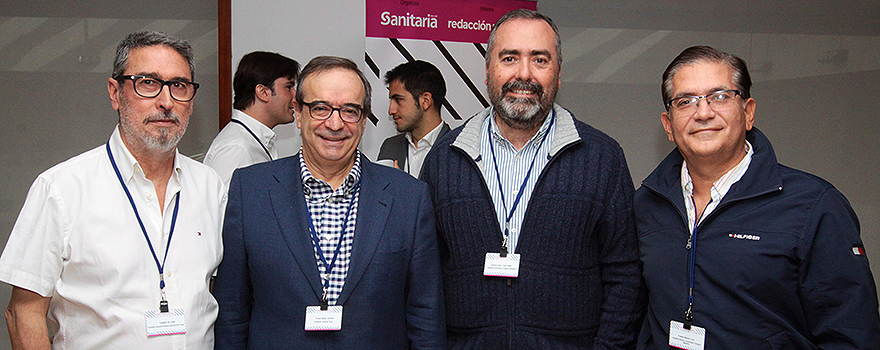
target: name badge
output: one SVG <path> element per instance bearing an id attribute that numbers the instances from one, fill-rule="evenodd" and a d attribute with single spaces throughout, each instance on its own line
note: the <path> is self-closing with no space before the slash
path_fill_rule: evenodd
<path id="1" fill-rule="evenodd" d="M 705 347 L 705 334 L 706 332 L 704 328 L 693 325 L 689 329 L 684 328 L 684 323 L 672 320 L 670 321 L 669 344 L 670 346 L 687 350 L 703 350 Z"/>
<path id="2" fill-rule="evenodd" d="M 507 257 L 501 257 L 499 253 L 494 253 L 488 252 L 486 254 L 483 275 L 491 277 L 503 277 L 514 278 L 518 277 L 520 262 L 520 254 L 507 254 Z"/>
<path id="3" fill-rule="evenodd" d="M 169 335 L 186 333 L 185 316 L 185 311 L 181 308 L 176 308 L 174 309 L 170 309 L 169 312 L 161 312 L 158 310 L 151 310 L 145 311 L 145 316 L 146 332 L 148 337 Z"/>
<path id="4" fill-rule="evenodd" d="M 327 310 L 321 310 L 321 306 L 307 306 L 306 310 L 305 327 L 305 331 L 341 331 L 343 307 L 340 305 L 335 305 L 333 306 L 329 306 Z"/>

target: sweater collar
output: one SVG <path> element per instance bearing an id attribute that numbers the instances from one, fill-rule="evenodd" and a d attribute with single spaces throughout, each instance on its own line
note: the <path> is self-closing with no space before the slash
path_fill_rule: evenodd
<path id="1" fill-rule="evenodd" d="M 475 161 L 480 160 L 480 137 L 482 129 L 481 127 L 484 120 L 493 115 L 493 107 L 490 106 L 472 117 L 465 123 L 460 133 L 453 142 L 452 146 L 459 148 Z M 575 126 L 573 113 L 555 103 L 552 111 L 556 113 L 556 129 L 550 149 L 549 155 L 553 157 L 563 148 L 568 145 L 581 139 Z"/>

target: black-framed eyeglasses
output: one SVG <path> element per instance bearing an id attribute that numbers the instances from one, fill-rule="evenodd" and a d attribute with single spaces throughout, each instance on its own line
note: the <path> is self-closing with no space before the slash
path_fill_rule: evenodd
<path id="1" fill-rule="evenodd" d="M 338 111 L 342 121 L 349 123 L 358 123 L 363 116 L 364 112 L 363 107 L 356 105 L 344 105 L 341 107 L 336 108 L 325 102 L 319 101 L 315 101 L 311 102 L 303 102 L 302 104 L 308 107 L 310 114 L 314 119 L 323 120 L 329 119 L 334 111 Z"/>
<path id="2" fill-rule="evenodd" d="M 182 102 L 188 102 L 193 99 L 200 84 L 194 82 L 179 80 L 173 80 L 167 81 L 151 77 L 140 75 L 124 75 L 114 78 L 121 83 L 123 80 L 132 80 L 135 92 L 140 96 L 146 98 L 154 98 L 160 94 L 164 86 L 168 86 L 171 97 L 175 100 Z"/>
<path id="3" fill-rule="evenodd" d="M 667 103 L 667 108 L 671 108 L 676 111 L 683 113 L 695 113 L 701 99 L 706 99 L 709 107 L 716 111 L 720 111 L 728 109 L 734 105 L 735 97 L 741 94 L 739 90 L 721 90 L 702 96 L 683 96 L 672 99 Z"/>

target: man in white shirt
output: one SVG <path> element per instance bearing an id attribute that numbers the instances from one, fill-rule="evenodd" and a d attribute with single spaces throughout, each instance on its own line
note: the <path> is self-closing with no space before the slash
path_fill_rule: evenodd
<path id="1" fill-rule="evenodd" d="M 107 143 L 46 170 L 34 181 L 0 260 L 0 280 L 14 286 L 6 314 L 12 349 L 212 349 L 217 305 L 208 288 L 222 255 L 220 232 L 227 191 L 218 175 L 208 167 L 177 153 L 177 144 L 186 130 L 198 84 L 194 82 L 194 60 L 191 46 L 184 41 L 156 32 L 137 32 L 126 37 L 117 48 L 113 71 L 107 86 L 112 107 L 119 112 L 119 123 Z"/>
<path id="2" fill-rule="evenodd" d="M 278 155 L 275 145 L 275 133 L 272 129 L 277 125 L 291 123 L 294 119 L 293 112 L 295 91 L 294 87 L 300 66 L 296 61 L 276 53 L 257 51 L 243 55 L 233 79 L 234 98 L 233 102 L 234 112 L 231 120 L 214 139 L 205 156 L 204 163 L 215 169 L 228 187 L 234 169 L 276 159 Z"/>
<path id="3" fill-rule="evenodd" d="M 445 100 L 446 89 L 444 80 L 439 69 L 430 63 L 423 61 L 413 61 L 399 65 L 386 73 L 384 82 L 388 85 L 390 102 L 388 114 L 393 118 L 397 131 L 402 133 L 388 138 L 383 142 L 377 160 L 392 160 L 395 167 L 404 171 L 418 178 L 425 157 L 436 140 L 449 130 L 449 126 L 441 120 L 440 109 Z"/>

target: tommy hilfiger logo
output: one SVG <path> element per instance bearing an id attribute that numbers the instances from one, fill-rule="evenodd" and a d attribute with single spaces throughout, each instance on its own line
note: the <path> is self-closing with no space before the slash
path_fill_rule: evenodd
<path id="1" fill-rule="evenodd" d="M 854 255 L 859 256 L 863 256 L 865 255 L 865 251 L 864 246 L 860 244 L 856 244 L 855 246 L 854 244 L 852 250 Z"/>
<path id="2" fill-rule="evenodd" d="M 730 233 L 729 236 L 730 238 L 757 241 L 761 239 L 760 236 L 747 234 L 737 233 Z"/>

